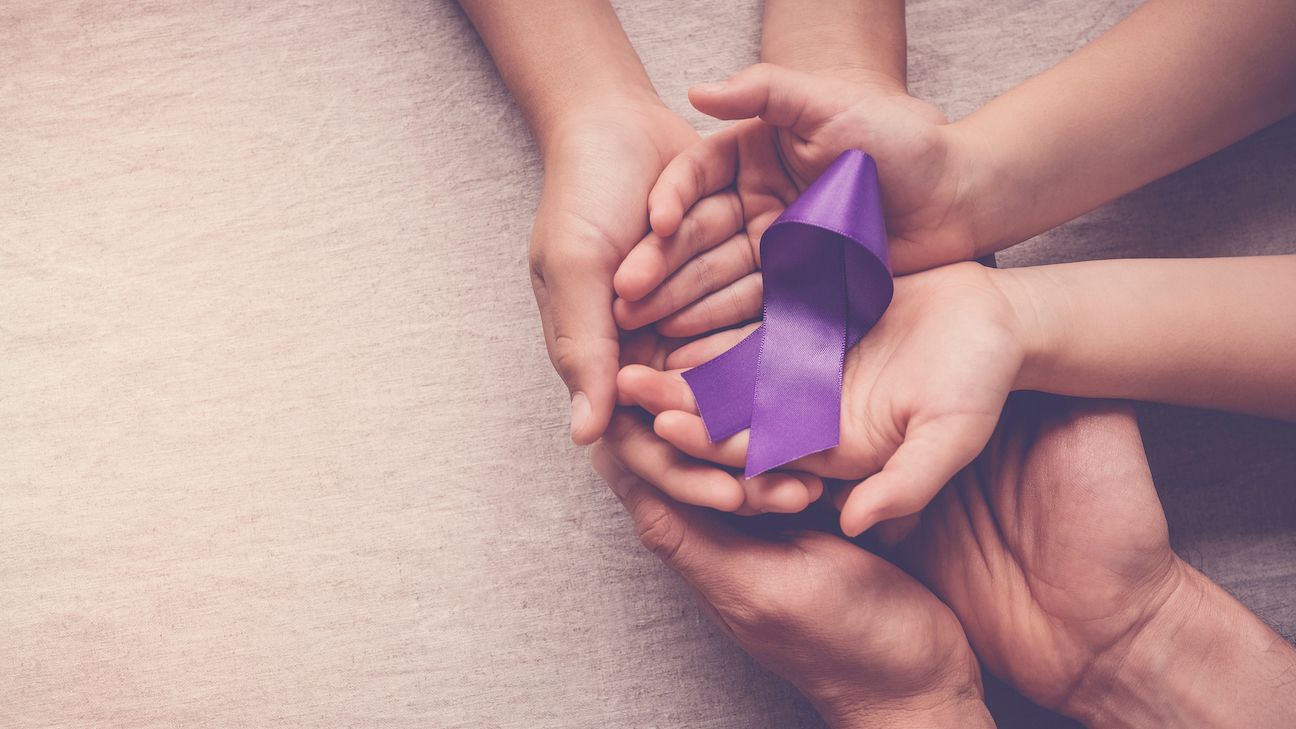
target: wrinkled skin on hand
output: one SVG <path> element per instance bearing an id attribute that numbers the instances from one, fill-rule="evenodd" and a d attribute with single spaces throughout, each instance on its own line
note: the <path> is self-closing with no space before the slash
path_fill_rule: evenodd
<path id="1" fill-rule="evenodd" d="M 796 685 L 834 726 L 874 725 L 885 716 L 910 717 L 933 711 L 983 712 L 979 668 L 956 619 L 929 591 L 892 564 L 843 538 L 816 531 L 783 532 L 772 538 L 749 535 L 720 514 L 675 503 L 643 480 L 624 472 L 604 449 L 595 452 L 595 465 L 627 509 L 644 545 L 685 578 L 705 611 L 720 628 L 761 663 Z"/>
<path id="2" fill-rule="evenodd" d="M 897 555 L 956 612 L 984 664 L 1038 704 L 1074 715 L 1085 704 L 1095 703 L 1137 637 L 1184 578 L 1185 567 L 1171 549 L 1166 524 L 1131 408 L 1123 403 L 1074 400 L 1023 391 L 1012 396 L 1001 423 L 984 454 L 954 480 L 922 514 L 918 527 L 899 545 Z"/>

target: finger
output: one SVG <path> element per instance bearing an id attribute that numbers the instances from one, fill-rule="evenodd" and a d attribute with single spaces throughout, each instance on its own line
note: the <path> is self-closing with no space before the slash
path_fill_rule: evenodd
<path id="1" fill-rule="evenodd" d="M 604 442 L 618 461 L 631 471 L 652 483 L 674 499 L 681 502 L 726 511 L 735 511 L 744 504 L 745 494 L 736 477 L 712 464 L 706 464 L 689 457 L 655 434 L 642 415 L 626 409 L 617 409 L 604 436 Z"/>
<path id="2" fill-rule="evenodd" d="M 700 569 L 723 559 L 728 542 L 736 536 L 705 514 L 673 501 L 617 460 L 615 451 L 600 444 L 595 446 L 591 454 L 595 469 L 607 482 L 632 519 L 641 542 L 669 566 L 681 572 L 687 578 L 698 576 Z"/>
<path id="3" fill-rule="evenodd" d="M 841 528 L 849 536 L 856 536 L 879 522 L 917 513 L 964 467 L 974 459 L 980 447 L 967 420 L 959 418 L 945 418 L 911 427 L 903 442 L 879 472 L 863 481 L 851 491 L 841 511 Z"/>
<path id="4" fill-rule="evenodd" d="M 613 302 L 613 311 L 618 325 L 624 329 L 633 330 L 659 320 L 708 295 L 726 287 L 758 269 L 751 245 L 746 235 L 740 232 L 718 246 L 706 251 L 686 262 L 666 280 L 646 295 L 634 301 L 620 297 Z"/>
<path id="5" fill-rule="evenodd" d="M 739 328 L 723 330 L 680 346 L 665 358 L 664 366 L 669 369 L 685 369 L 698 366 L 730 349 L 748 336 L 761 325 L 758 321 Z"/>
<path id="6" fill-rule="evenodd" d="M 656 328 L 662 335 L 672 337 L 686 337 L 728 327 L 760 317 L 763 304 L 763 279 L 758 272 L 750 274 L 727 286 L 692 303 L 658 322 Z"/>
<path id="7" fill-rule="evenodd" d="M 823 93 L 831 84 L 818 77 L 772 64 L 762 63 L 748 67 L 726 81 L 696 86 L 689 90 L 689 99 L 693 106 L 704 113 L 717 118 L 731 120 L 759 117 L 768 124 L 789 129 L 801 136 L 807 136 L 826 120 L 826 116 L 814 105 L 815 92 Z"/>
<path id="8" fill-rule="evenodd" d="M 698 509 L 677 503 L 617 461 L 614 452 L 597 447 L 592 452 L 595 468 L 608 483 L 631 517 L 642 543 L 668 566 L 677 571 L 695 591 L 703 605 L 722 626 L 727 624 L 713 605 L 749 602 L 754 580 L 761 580 L 769 563 L 759 552 L 770 543 L 755 539 L 727 527 L 718 519 Z"/>
<path id="9" fill-rule="evenodd" d="M 667 411 L 658 415 L 654 421 L 653 428 L 654 432 L 671 445 L 693 458 L 735 468 L 745 467 L 748 439 L 748 431 L 743 431 L 723 440 L 711 443 L 702 420 L 699 416 L 679 411 Z"/>
<path id="10" fill-rule="evenodd" d="M 622 369 L 617 375 L 617 385 L 620 396 L 630 404 L 636 405 L 655 415 L 668 410 L 677 410 L 695 414 L 699 411 L 692 391 L 678 370 L 665 372 L 641 365 L 632 365 Z"/>
<path id="11" fill-rule="evenodd" d="M 743 223 L 743 211 L 737 194 L 730 189 L 701 199 L 689 210 L 673 234 L 665 237 L 651 232 L 629 252 L 614 276 L 614 288 L 621 298 L 632 301 L 641 299 L 657 287 L 671 274 L 699 254 L 723 243 L 740 230 Z"/>
<path id="12" fill-rule="evenodd" d="M 731 185 L 734 181 L 737 169 L 738 127 L 730 127 L 700 141 L 687 149 L 668 163 L 650 192 L 648 200 L 650 226 L 658 236 L 670 236 L 678 230 L 687 211 L 702 199 Z"/>
<path id="13" fill-rule="evenodd" d="M 597 254 L 598 241 L 580 244 L 589 248 L 578 256 L 567 252 L 555 257 L 535 256 L 532 265 L 532 283 L 540 312 L 550 360 L 568 387 L 571 398 L 571 437 L 577 444 L 586 445 L 596 440 L 605 430 L 616 400 L 615 378 L 619 365 L 619 341 L 611 310 L 612 294 L 610 282 L 611 268 L 615 263 Z"/>
<path id="14" fill-rule="evenodd" d="M 620 366 L 624 367 L 631 364 L 642 364 L 661 369 L 665 369 L 665 361 L 668 356 L 688 341 L 686 340 L 661 337 L 654 329 L 642 329 L 621 332 L 620 351 Z"/>
<path id="15" fill-rule="evenodd" d="M 800 513 L 822 495 L 823 487 L 822 480 L 812 474 L 776 471 L 763 474 L 750 479 L 738 478 L 744 487 L 746 495 L 746 503 L 762 513 Z"/>

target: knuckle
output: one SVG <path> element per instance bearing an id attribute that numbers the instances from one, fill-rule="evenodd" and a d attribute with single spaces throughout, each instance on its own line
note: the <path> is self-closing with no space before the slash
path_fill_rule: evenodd
<path id="1" fill-rule="evenodd" d="M 658 504 L 642 505 L 634 516 L 639 538 L 643 546 L 667 564 L 676 564 L 685 538 L 684 525 L 671 514 L 667 508 Z"/>
<path id="2" fill-rule="evenodd" d="M 618 352 L 618 342 L 603 337 L 579 338 L 563 333 L 557 333 L 549 350 L 551 362 L 566 382 L 570 381 L 572 377 L 588 368 L 591 364 L 606 358 L 616 359 Z"/>
<path id="3" fill-rule="evenodd" d="M 727 288 L 727 300 L 729 308 L 731 309 L 730 316 L 735 321 L 745 317 L 746 314 L 748 297 L 744 291 L 743 287 L 734 285 Z"/>
<path id="4" fill-rule="evenodd" d="M 702 236 L 702 225 L 698 218 L 698 214 L 692 214 L 684 217 L 675 235 L 673 236 L 677 244 L 684 244 L 685 248 L 692 249 L 699 243 Z"/>
<path id="5" fill-rule="evenodd" d="M 699 292 L 704 293 L 709 293 L 715 290 L 717 278 L 717 274 L 714 264 L 707 255 L 701 255 L 694 259 L 693 263 L 695 284 Z"/>

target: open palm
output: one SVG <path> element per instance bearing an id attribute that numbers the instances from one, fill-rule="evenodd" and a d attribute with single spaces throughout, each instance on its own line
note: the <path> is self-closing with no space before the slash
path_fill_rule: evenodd
<path id="1" fill-rule="evenodd" d="M 897 278 L 894 301 L 875 327 L 845 357 L 839 446 L 788 463 L 788 468 L 838 479 L 864 480 L 851 491 L 842 508 L 841 525 L 846 534 L 857 534 L 880 522 L 916 513 L 924 507 L 953 476 L 979 454 L 994 431 L 1004 401 L 1012 388 L 1024 356 L 1013 307 L 994 277 L 1009 276 L 970 262 Z M 745 431 L 718 442 L 710 441 L 691 391 L 678 371 L 660 371 L 647 367 L 627 367 L 617 378 L 622 398 L 656 414 L 655 432 L 690 457 L 737 469 L 745 464 L 749 433 Z M 732 340 L 741 336 L 737 332 L 714 334 L 710 340 Z M 689 347 L 719 347 L 705 340 Z M 679 365 L 677 356 L 666 365 Z"/>
<path id="2" fill-rule="evenodd" d="M 905 562 L 957 613 L 980 657 L 989 668 L 1039 704 L 1073 714 L 1083 693 L 1101 688 L 1089 685 L 1109 667 L 1118 665 L 1140 628 L 1147 624 L 1182 578 L 1183 566 L 1170 548 L 1166 521 L 1155 490 L 1132 410 L 1126 404 L 1073 400 L 1024 391 L 1010 399 L 1001 424 L 985 453 L 948 486 L 923 514 L 917 527 L 898 548 Z"/>

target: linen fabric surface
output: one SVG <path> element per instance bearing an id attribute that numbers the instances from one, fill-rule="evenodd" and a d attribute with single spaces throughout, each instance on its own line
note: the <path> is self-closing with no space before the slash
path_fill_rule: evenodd
<path id="1" fill-rule="evenodd" d="M 65 727 L 774 728 L 821 726 L 810 707 L 707 624 L 683 584 L 639 546 L 627 518 L 568 437 L 566 391 L 548 364 L 527 276 L 526 243 L 541 184 L 541 162 L 513 103 L 461 11 L 447 0 L 66 3 L 10 0 L 0 12 L 0 598 L 0 727 Z M 1296 633 L 1296 428 L 1257 419 L 1158 406 L 1140 408 L 1144 436 L 1178 550 L 1291 639 Z M 1296 252 L 1296 125 L 1289 121 L 998 257 L 1001 265 L 1121 257 Z M 995 3 L 911 0 L 909 19 L 912 88 L 956 118 L 1082 46 L 1129 13 L 1135 1 L 1017 0 Z M 687 84 L 722 78 L 757 59 L 758 2 L 643 1 L 618 3 L 623 21 L 665 100 L 706 131 L 720 128 L 686 107 Z M 998 692 L 1001 726 L 1063 726 Z"/>

